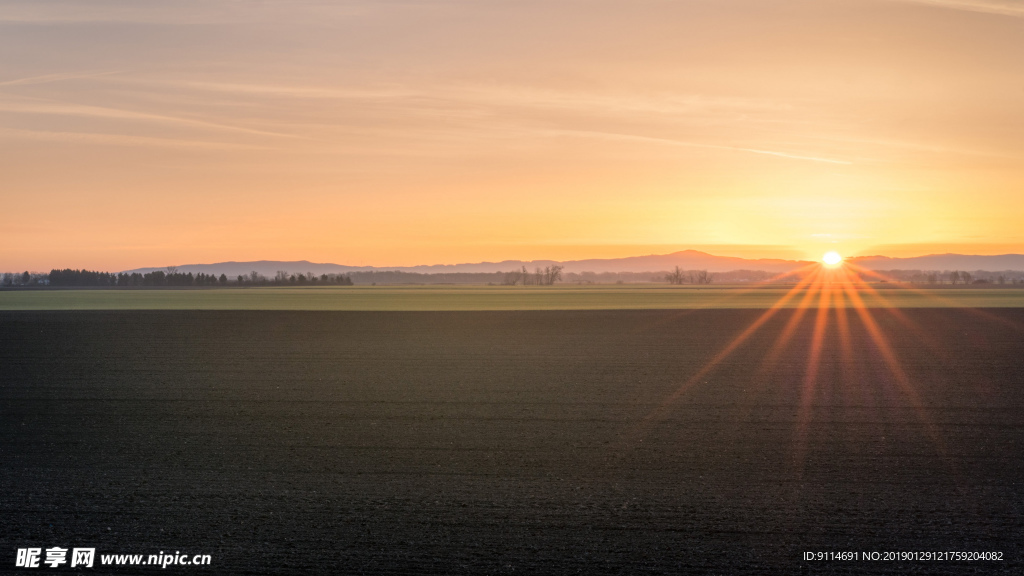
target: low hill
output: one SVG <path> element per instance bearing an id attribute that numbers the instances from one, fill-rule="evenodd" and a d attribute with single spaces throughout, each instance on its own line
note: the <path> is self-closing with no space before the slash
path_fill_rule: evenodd
<path id="1" fill-rule="evenodd" d="M 776 273 L 788 272 L 813 263 L 808 261 L 773 259 L 752 259 L 718 256 L 695 250 L 686 250 L 668 254 L 606 259 L 593 259 L 562 261 L 547 260 L 490 262 L 408 266 L 357 266 L 303 261 L 275 261 L 225 262 L 209 264 L 190 264 L 176 266 L 177 271 L 184 273 L 225 274 L 232 278 L 255 271 L 271 278 L 279 271 L 293 273 L 334 274 L 362 271 L 396 271 L 428 274 L 449 273 L 488 273 L 518 270 L 524 267 L 529 271 L 553 265 L 564 266 L 564 272 L 653 272 L 670 270 L 677 266 L 685 270 L 707 270 L 711 272 L 727 272 L 737 270 L 754 270 Z M 872 270 L 914 270 L 943 271 L 948 270 L 989 271 L 1024 270 L 1024 255 L 1012 254 L 989 256 L 950 254 L 942 254 L 907 258 L 894 258 L 883 256 L 871 256 L 851 258 L 851 262 Z M 125 271 L 143 273 L 165 269 L 168 267 L 152 267 Z"/>
<path id="2" fill-rule="evenodd" d="M 641 256 L 610 259 L 592 259 L 568 261 L 540 260 L 527 261 L 515 260 L 473 263 L 407 266 L 355 266 L 327 263 L 317 263 L 306 261 L 275 261 L 225 262 L 209 264 L 189 264 L 176 266 L 177 271 L 184 273 L 226 274 L 231 277 L 242 275 L 255 271 L 266 276 L 273 276 L 278 270 L 296 273 L 333 274 L 360 271 L 384 270 L 433 274 L 438 273 L 488 273 L 518 270 L 525 266 L 528 271 L 553 265 L 562 265 L 565 272 L 646 272 L 670 270 L 677 266 L 684 269 L 705 269 L 715 273 L 742 269 L 761 270 L 778 273 L 794 270 L 810 262 L 772 259 L 749 259 L 717 256 L 694 250 L 686 250 L 670 254 Z M 167 267 L 150 267 L 125 271 L 144 273 L 159 270 L 166 270 Z"/>

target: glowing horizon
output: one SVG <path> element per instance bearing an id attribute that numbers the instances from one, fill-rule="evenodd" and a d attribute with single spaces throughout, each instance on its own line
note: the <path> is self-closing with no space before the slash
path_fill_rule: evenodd
<path id="1" fill-rule="evenodd" d="M 572 2 L 258 2 L 144 2 L 11 0 L 0 11 L 0 122 L 4 242 L 0 243 L 0 269 L 41 271 L 65 267 L 110 270 L 231 261 L 304 260 L 373 267 L 511 260 L 615 258 L 697 249 L 714 255 L 816 261 L 828 250 L 847 256 L 1023 253 L 1024 113 L 1017 96 L 1024 73 L 1023 11 L 1007 2 L 904 0 L 810 2 L 797 0 L 626 4 L 602 0 L 583 6 Z"/>
<path id="2" fill-rule="evenodd" d="M 792 300 L 799 300 L 760 365 L 761 373 L 775 369 L 783 354 L 797 346 L 794 337 L 807 313 L 814 312 L 813 326 L 806 351 L 806 366 L 800 384 L 800 405 L 795 423 L 792 447 L 793 463 L 798 476 L 803 473 L 812 409 L 815 404 L 825 339 L 828 333 L 835 332 L 839 339 L 841 357 L 847 365 L 856 362 L 849 318 L 850 310 L 858 318 L 866 333 L 872 349 L 870 353 L 881 358 L 898 394 L 910 405 L 940 457 L 951 467 L 949 450 L 922 395 L 922 385 L 909 379 L 898 354 L 879 324 L 878 317 L 883 314 L 894 317 L 903 327 L 917 334 L 924 345 L 938 352 L 942 347 L 900 309 L 890 304 L 885 296 L 861 278 L 867 276 L 880 280 L 890 280 L 885 276 L 847 261 L 841 261 L 832 267 L 823 262 L 804 267 L 805 276 L 750 324 L 736 334 L 729 343 L 695 373 L 684 380 L 653 409 L 631 433 L 626 441 L 635 444 L 649 433 L 655 423 L 668 417 L 682 397 L 708 381 L 718 369 Z M 906 288 L 938 304 L 944 303 L 946 297 L 913 287 Z M 965 308 L 970 313 L 1006 323 L 1019 330 L 1021 326 L 977 309 Z M 876 307 L 868 306 L 863 295 L 868 295 L 876 301 Z M 852 393 L 856 387 L 842 379 L 841 385 Z"/>

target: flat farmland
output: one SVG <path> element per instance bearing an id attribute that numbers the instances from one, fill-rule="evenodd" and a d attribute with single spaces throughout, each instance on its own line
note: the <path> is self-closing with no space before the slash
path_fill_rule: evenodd
<path id="1" fill-rule="evenodd" d="M 342 287 L 275 287 L 196 289 L 98 289 L 0 290 L 0 310 L 290 310 L 321 311 L 443 311 L 522 310 L 734 309 L 800 306 L 808 290 L 791 286 L 682 286 L 628 284 L 624 285 L 559 285 L 547 287 L 529 286 L 364 286 Z M 930 288 L 926 289 L 861 284 L 854 290 L 860 301 L 856 304 L 842 286 L 824 284 L 813 289 L 823 288 L 830 293 L 832 306 L 907 307 L 1024 307 L 1024 289 L 1013 287 Z"/>
<path id="2" fill-rule="evenodd" d="M 764 309 L 468 311 L 0 311 L 0 542 L 6 556 L 19 546 L 94 546 L 101 552 L 211 554 L 211 567 L 126 568 L 124 573 L 331 574 L 766 574 L 1020 574 L 1024 567 L 1024 308 L 912 308 L 780 310 L 766 318 Z M 803 561 L 804 552 L 1002 552 L 1002 561 Z"/>

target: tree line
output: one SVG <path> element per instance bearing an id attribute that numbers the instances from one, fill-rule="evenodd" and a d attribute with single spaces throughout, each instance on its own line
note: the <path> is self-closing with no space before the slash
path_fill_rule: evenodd
<path id="1" fill-rule="evenodd" d="M 4 273 L 0 279 L 0 283 L 4 286 L 26 286 L 44 284 L 48 283 L 48 278 L 46 274 L 32 273 L 26 271 L 22 273 L 14 273 L 10 272 Z"/>
<path id="2" fill-rule="evenodd" d="M 312 272 L 300 273 L 290 273 L 286 271 L 277 271 L 273 278 L 268 278 L 253 270 L 247 275 L 238 275 L 236 281 L 240 285 L 268 285 L 275 286 L 298 285 L 335 285 L 350 286 L 354 284 L 352 278 L 347 274 L 322 274 L 318 276 Z"/>
<path id="3" fill-rule="evenodd" d="M 281 271 L 272 280 L 254 271 L 247 275 L 239 275 L 233 279 L 229 279 L 226 274 L 184 273 L 178 272 L 175 267 L 170 267 L 165 271 L 153 271 L 145 273 L 114 273 L 73 269 L 53 270 L 37 283 L 53 286 L 102 287 L 200 286 L 200 287 L 236 285 L 269 285 L 273 286 L 321 284 L 330 285 L 353 285 L 351 278 L 343 274 L 324 274 L 317 276 L 311 273 L 290 274 Z M 18 284 L 29 285 L 27 271 L 23 277 L 27 280 Z"/>
<path id="4" fill-rule="evenodd" d="M 181 273 L 175 267 L 144 273 L 117 273 L 72 269 L 52 270 L 48 273 L 8 272 L 0 275 L 0 284 L 4 287 L 28 287 L 45 285 L 67 287 L 156 287 L 271 286 L 411 284 L 497 284 L 509 286 L 550 285 L 560 282 L 579 284 L 656 283 L 705 285 L 713 283 L 743 283 L 768 281 L 793 282 L 801 275 L 776 275 L 762 271 L 740 270 L 713 274 L 705 270 L 684 270 L 678 267 L 669 272 L 563 272 L 563 266 L 553 265 L 530 272 L 525 267 L 511 272 L 464 272 L 422 273 L 381 270 L 355 271 L 342 274 L 324 274 L 279 272 L 269 278 L 257 272 L 230 277 L 225 274 Z M 1024 286 L 1024 271 L 944 271 L 890 270 L 879 272 L 894 281 L 933 285 L 1011 285 Z"/>
<path id="5" fill-rule="evenodd" d="M 502 281 L 502 285 L 552 285 L 561 280 L 563 267 L 558 265 L 552 265 L 544 268 L 537 267 L 533 273 L 528 272 L 524 265 L 520 270 L 504 273 Z"/>
<path id="6" fill-rule="evenodd" d="M 681 285 L 686 283 L 700 285 L 708 285 L 712 283 L 713 276 L 706 270 L 696 270 L 684 271 L 677 265 L 673 271 L 665 276 L 665 280 L 674 285 Z"/>
<path id="7" fill-rule="evenodd" d="M 1017 271 L 989 271 L 979 270 L 971 272 L 957 270 L 947 271 L 893 270 L 879 272 L 892 279 L 919 284 L 938 285 L 982 285 L 986 284 L 1007 285 L 1024 284 L 1024 273 Z"/>

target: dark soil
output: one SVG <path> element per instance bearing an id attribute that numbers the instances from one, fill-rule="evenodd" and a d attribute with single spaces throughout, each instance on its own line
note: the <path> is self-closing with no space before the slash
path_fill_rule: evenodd
<path id="1" fill-rule="evenodd" d="M 96 547 L 100 552 L 211 554 L 211 567 L 130 568 L 124 573 L 308 574 L 509 574 L 1024 573 L 1024 310 L 908 309 L 871 311 L 899 364 L 890 365 L 858 315 L 848 312 L 849 346 L 844 348 L 832 310 L 816 379 L 806 376 L 816 312 L 807 313 L 774 363 L 764 364 L 795 311 L 783 310 L 706 376 L 679 390 L 763 310 L 536 312 L 0 312 L 0 572 L 71 573 L 72 569 L 15 569 L 15 549 L 22 547 Z M 1003 561 L 804 561 L 804 552 L 1002 552 Z"/>

